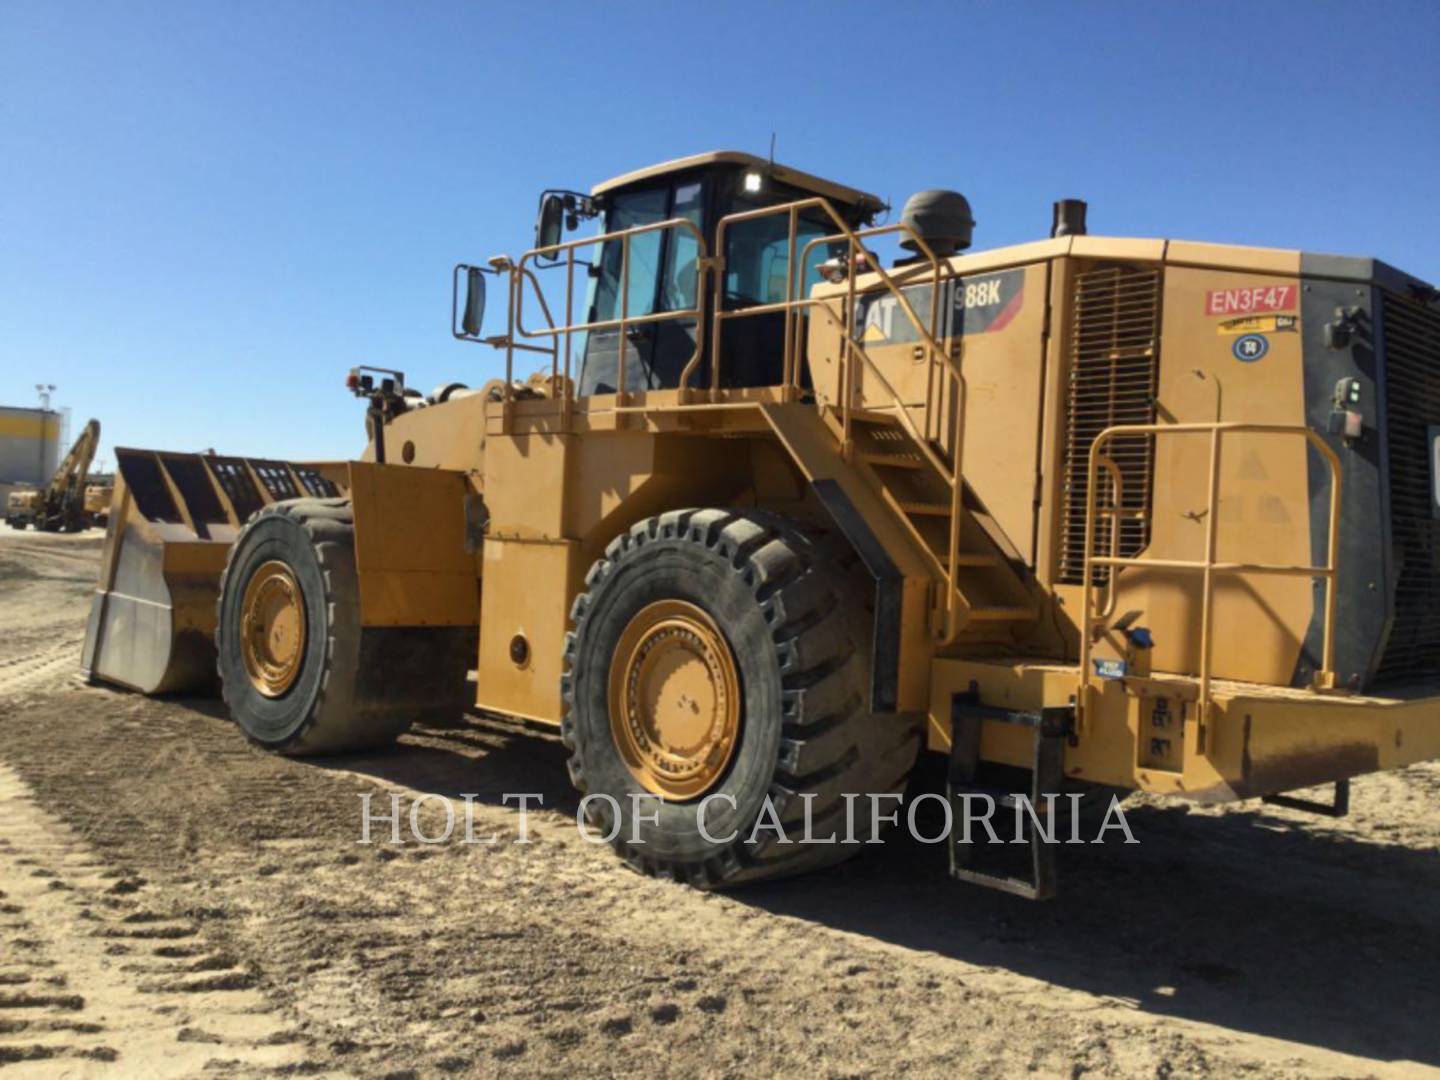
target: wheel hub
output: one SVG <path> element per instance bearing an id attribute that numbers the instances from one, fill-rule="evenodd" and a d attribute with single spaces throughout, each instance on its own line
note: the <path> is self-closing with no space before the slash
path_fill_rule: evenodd
<path id="1" fill-rule="evenodd" d="M 739 737 L 740 713 L 738 675 L 733 653 L 714 620 L 699 607 L 684 601 L 670 600 L 653 603 L 635 615 L 618 642 L 609 673 L 609 700 L 612 735 L 624 762 L 637 781 L 650 792 L 676 801 L 698 797 L 718 783 L 732 757 Z"/>
<path id="2" fill-rule="evenodd" d="M 256 690 L 268 697 L 279 697 L 289 690 L 298 675 L 305 648 L 306 632 L 306 611 L 303 595 L 289 566 L 279 560 L 271 560 L 259 566 L 247 584 L 242 601 L 240 641 L 243 660 L 249 677 Z"/>

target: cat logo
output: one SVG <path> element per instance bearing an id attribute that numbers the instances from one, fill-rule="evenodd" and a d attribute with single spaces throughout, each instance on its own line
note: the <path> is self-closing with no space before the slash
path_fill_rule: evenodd
<path id="1" fill-rule="evenodd" d="M 1009 326 L 1023 308 L 1025 272 L 1022 268 L 987 275 L 948 281 L 942 284 L 938 333 L 940 338 L 999 332 Z M 857 300 L 859 323 L 864 326 L 862 340 L 868 343 L 903 344 L 920 340 L 920 332 L 893 295 L 875 293 Z M 932 285 L 920 284 L 902 289 L 905 299 L 923 321 L 931 310 Z"/>

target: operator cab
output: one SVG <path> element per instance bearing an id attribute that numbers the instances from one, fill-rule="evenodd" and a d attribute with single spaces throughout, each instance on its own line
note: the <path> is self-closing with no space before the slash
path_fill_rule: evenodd
<path id="1" fill-rule="evenodd" d="M 611 233 L 676 218 L 687 218 L 700 229 L 713 256 L 718 222 L 728 215 L 818 196 L 826 198 L 852 229 L 868 223 L 885 204 L 874 196 L 739 152 L 719 151 L 684 158 L 621 176 L 596 186 L 590 196 L 603 218 L 602 232 Z M 789 215 L 778 213 L 728 225 L 725 237 L 723 310 L 736 310 L 785 301 L 789 255 Z M 688 232 L 673 227 L 631 237 L 627 317 L 695 309 L 697 243 Z M 625 390 L 675 389 L 696 348 L 694 317 L 644 323 L 626 328 Z M 783 379 L 784 315 L 779 311 L 723 322 L 722 388 L 778 385 Z M 581 396 L 617 391 L 619 329 L 612 327 L 587 333 L 577 390 Z M 587 323 L 618 319 L 621 313 L 622 243 L 605 241 L 591 275 Z M 837 232 L 831 219 L 818 209 L 801 213 L 796 244 L 797 259 L 809 240 Z M 794 296 L 802 298 L 819 279 L 818 266 L 831 254 L 823 244 L 808 259 Z M 709 341 L 690 386 L 710 386 Z M 713 297 L 703 297 L 707 320 L 713 317 Z"/>

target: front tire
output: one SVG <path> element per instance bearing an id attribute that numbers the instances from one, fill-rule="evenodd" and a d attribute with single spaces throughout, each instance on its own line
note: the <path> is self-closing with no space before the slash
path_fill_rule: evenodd
<path id="1" fill-rule="evenodd" d="M 718 887 L 793 874 L 842 861 L 872 837 L 869 796 L 901 793 L 921 744 L 921 720 L 912 714 L 879 715 L 869 712 L 871 619 L 864 603 L 874 587 L 848 546 L 772 514 L 710 509 L 671 512 L 642 522 L 612 542 L 592 569 L 571 613 L 577 629 L 567 638 L 563 733 L 572 781 L 587 799 L 592 824 L 633 868 L 706 887 Z M 778 819 L 789 842 L 756 824 Z M 807 802 L 811 841 L 801 843 Z M 844 795 L 858 796 L 848 823 Z M 638 806 L 631 797 L 656 796 Z"/>
<path id="2" fill-rule="evenodd" d="M 236 539 L 221 580 L 216 633 L 217 661 L 224 699 L 234 720 L 252 742 L 288 756 L 355 751 L 391 743 L 416 721 L 445 722 L 463 714 L 467 695 L 466 673 L 475 655 L 475 629 L 447 627 L 362 627 L 350 501 L 306 498 L 270 504 L 253 516 Z"/>

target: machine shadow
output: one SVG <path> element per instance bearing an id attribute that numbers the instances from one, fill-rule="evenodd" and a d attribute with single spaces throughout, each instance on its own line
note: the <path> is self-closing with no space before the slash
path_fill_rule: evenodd
<path id="1" fill-rule="evenodd" d="M 1440 1006 L 1440 903 L 1440 852 L 1354 841 L 1327 824 L 1265 814 L 1256 800 L 1253 809 L 1219 815 L 1192 813 L 1184 804 L 1138 806 L 1126 812 L 1137 845 L 1125 845 L 1113 830 L 1103 843 L 1065 848 L 1060 859 L 1060 896 L 1049 903 L 1035 903 L 950 880 L 944 844 L 922 845 L 902 832 L 822 878 L 800 878 L 760 885 L 734 895 L 755 907 L 980 966 L 992 967 L 1112 999 L 1119 1006 L 1383 1060 L 1440 1065 L 1440 1033 L 1433 1019 Z"/>
<path id="2" fill-rule="evenodd" d="M 1433 977 L 1440 964 L 1440 852 L 1353 841 L 1332 825 L 1264 813 L 1257 809 L 1218 815 L 1192 813 L 1185 805 L 1139 805 L 1126 811 L 1137 845 L 1124 845 L 1112 830 L 1105 843 L 1065 848 L 1061 855 L 1059 900 L 1039 904 L 951 881 L 943 844 L 925 845 L 899 832 L 832 871 L 739 889 L 727 894 L 738 903 L 984 968 L 998 969 L 1113 1000 L 1116 1006 L 1378 1059 L 1440 1065 L 1440 985 Z M 579 798 L 566 780 L 564 748 L 553 733 L 473 715 L 466 726 L 453 730 L 419 729 L 385 752 L 309 759 L 315 767 L 358 773 L 407 788 L 501 806 L 504 793 L 539 792 L 545 809 L 574 817 Z M 932 761 L 912 785 L 911 796 L 942 783 Z"/>
<path id="3" fill-rule="evenodd" d="M 380 782 L 453 799 L 469 794 L 477 804 L 513 809 L 516 804 L 502 801 L 506 794 L 528 793 L 542 795 L 544 809 L 574 817 L 580 796 L 569 783 L 566 764 L 568 754 L 554 731 L 498 718 L 471 716 L 466 724 L 452 729 L 417 727 L 392 746 L 379 751 L 309 759 L 321 767 L 365 775 Z"/>

